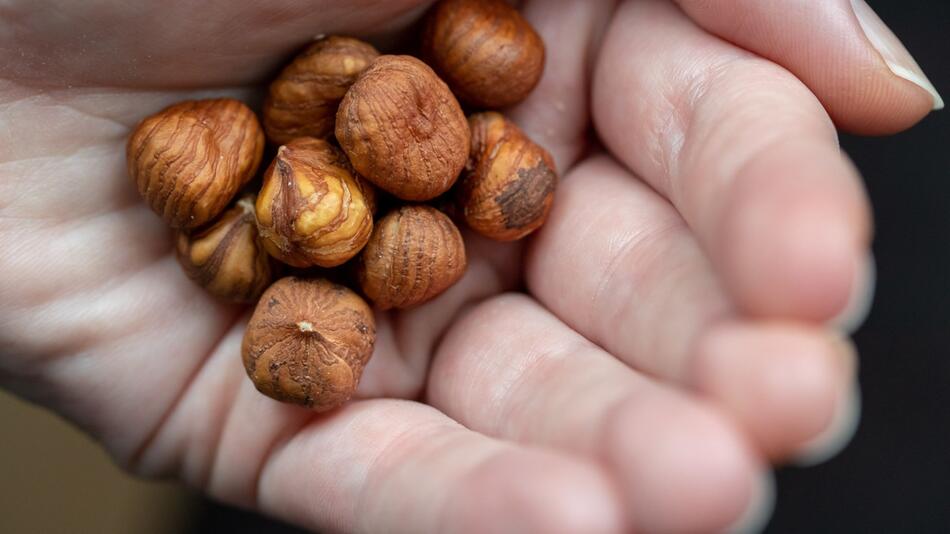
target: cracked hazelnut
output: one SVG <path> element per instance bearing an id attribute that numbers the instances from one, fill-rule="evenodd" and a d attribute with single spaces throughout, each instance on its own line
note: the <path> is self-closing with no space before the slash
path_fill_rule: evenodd
<path id="1" fill-rule="evenodd" d="M 406 205 L 388 214 L 377 222 L 372 236 L 361 254 L 357 272 L 359 283 L 364 293 L 379 309 L 406 308 L 421 304 L 437 296 L 454 284 L 462 277 L 466 268 L 466 255 L 462 237 L 458 229 L 446 215 L 432 207 L 420 205 Z"/>
<path id="2" fill-rule="evenodd" d="M 315 42 L 293 60 L 270 85 L 263 109 L 263 123 L 268 139 L 277 144 L 283 144 L 299 137 L 312 137 L 323 138 L 333 135 L 337 108 L 344 95 L 360 73 L 380 54 L 369 44 L 354 38 L 339 36 L 329 36 Z"/>
<path id="3" fill-rule="evenodd" d="M 336 137 L 353 166 L 358 172 L 379 187 L 404 200 L 422 201 L 431 199 L 448 190 L 454 183 L 465 164 L 469 150 L 470 133 L 461 108 L 448 88 L 426 64 L 410 56 L 380 56 L 364 71 L 343 98 L 336 117 Z"/>
<path id="4" fill-rule="evenodd" d="M 263 132 L 253 112 L 241 102 L 231 99 L 213 99 L 183 102 L 173 105 L 143 120 L 130 137 L 127 147 L 128 169 L 140 192 L 152 209 L 174 228 L 195 228 L 210 222 L 226 208 L 243 185 L 252 178 L 260 163 L 264 145 Z"/>
<path id="5" fill-rule="evenodd" d="M 532 141 L 512 122 L 499 113 L 485 112 L 473 115 L 469 120 L 472 131 L 472 151 L 466 170 L 457 187 L 458 202 L 467 225 L 480 234 L 498 241 L 510 241 L 519 239 L 531 233 L 543 224 L 551 208 L 558 179 L 553 159 L 548 152 Z"/>
<path id="6" fill-rule="evenodd" d="M 279 401 L 303 405 L 318 411 L 326 411 L 340 406 L 353 396 L 365 366 L 372 354 L 376 335 L 373 313 L 364 300 L 347 288 L 325 280 L 287 277 L 274 283 L 262 296 L 248 324 L 242 346 L 243 361 L 248 375 L 260 392 Z"/>
<path id="7" fill-rule="evenodd" d="M 371 187 L 352 171 L 344 155 L 327 141 L 313 138 L 298 138 L 279 148 L 276 158 L 265 173 L 263 185 L 256 202 L 257 221 L 265 248 L 272 256 L 294 267 L 322 266 L 331 267 L 344 263 L 358 253 L 369 239 L 373 226 L 373 212 L 375 201 Z"/>
<path id="8" fill-rule="evenodd" d="M 442 0 L 433 7 L 427 17 L 422 40 L 422 55 L 462 101 L 479 108 L 500 108 L 513 105 L 525 99 L 537 84 L 543 72 L 545 60 L 545 52 L 543 40 L 517 10 L 503 0 Z"/>
<path id="9" fill-rule="evenodd" d="M 177 256 L 187 276 L 215 296 L 227 300 L 239 302 L 250 302 L 256 300 L 273 279 L 274 266 L 271 258 L 264 250 L 259 239 L 254 213 L 254 195 L 248 195 L 241 198 L 233 207 L 226 211 L 213 223 L 205 228 L 195 231 L 178 231 L 176 239 Z"/>

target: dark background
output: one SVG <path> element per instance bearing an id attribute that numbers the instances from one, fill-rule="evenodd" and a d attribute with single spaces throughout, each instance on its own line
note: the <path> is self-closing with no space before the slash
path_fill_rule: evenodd
<path id="1" fill-rule="evenodd" d="M 874 249 L 878 267 L 878 286 L 872 315 L 855 337 L 861 356 L 860 379 L 864 398 L 862 422 L 851 445 L 835 459 L 818 467 L 781 469 L 777 475 L 777 505 L 767 533 L 843 533 L 950 532 L 950 293 L 950 109 L 933 114 L 909 132 L 890 138 L 859 138 L 843 135 L 842 144 L 864 175 L 874 207 L 877 231 Z M 945 98 L 950 96 L 950 0 L 868 0 L 873 7 L 905 43 Z M 252 515 L 209 503 L 197 515 L 193 532 L 299 532 Z"/>
<path id="2" fill-rule="evenodd" d="M 776 512 L 767 533 L 831 532 L 910 533 L 950 532 L 950 300 L 950 109 L 930 116 L 912 130 L 896 137 L 871 139 L 842 136 L 842 146 L 862 171 L 874 206 L 877 233 L 874 247 L 878 268 L 878 288 L 871 317 L 855 337 L 861 356 L 860 378 L 864 402 L 862 420 L 853 442 L 842 454 L 824 465 L 805 469 L 786 469 L 779 472 Z M 950 0 L 868 0 L 873 7 L 904 42 L 944 97 L 950 96 Z"/>

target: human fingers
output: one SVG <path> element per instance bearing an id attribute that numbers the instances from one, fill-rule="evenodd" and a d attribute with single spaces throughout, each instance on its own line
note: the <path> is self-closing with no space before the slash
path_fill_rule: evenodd
<path id="1" fill-rule="evenodd" d="M 541 533 L 620 532 L 621 512 L 615 492 L 605 474 L 594 464 L 561 454 L 492 439 L 468 430 L 430 406 L 402 400 L 367 400 L 353 402 L 341 409 L 321 415 L 262 397 L 247 380 L 236 356 L 242 335 L 236 328 L 204 365 L 140 453 L 123 463 L 142 475 L 173 474 L 227 502 L 259 510 L 317 531 L 362 532 L 534 532 Z"/>
<path id="2" fill-rule="evenodd" d="M 704 392 L 730 410 L 760 449 L 775 459 L 800 451 L 804 444 L 827 431 L 841 407 L 838 399 L 853 387 L 854 373 L 839 337 L 821 327 L 745 319 L 736 310 L 691 231 L 668 202 L 607 157 L 597 157 L 578 166 L 563 182 L 547 223 L 527 250 L 525 274 L 529 292 L 564 322 L 635 369 L 655 377 Z"/>
<path id="3" fill-rule="evenodd" d="M 871 227 L 868 203 L 856 170 L 839 151 L 834 127 L 814 95 L 788 71 L 703 31 L 668 1 L 646 0 L 621 4 L 607 34 L 594 79 L 593 112 L 598 131 L 613 154 L 677 207 L 713 262 L 734 302 L 744 311 L 757 316 L 829 321 L 869 289 L 861 283 L 867 259 Z"/>
<path id="4" fill-rule="evenodd" d="M 633 531 L 654 532 L 718 532 L 748 516 L 767 515 L 769 496 L 766 470 L 740 433 L 723 413 L 634 371 L 581 337 L 528 297 L 510 294 L 492 299 L 476 307 L 448 333 L 435 358 L 429 382 L 428 401 L 471 429 L 496 437 L 578 453 L 602 461 L 622 491 Z"/>
<path id="5" fill-rule="evenodd" d="M 943 101 L 937 90 L 901 42 L 864 0 L 826 0 L 804 4 L 793 0 L 765 2 L 754 0 L 674 0 L 698 24 L 710 32 L 785 67 L 800 79 L 814 92 L 839 127 L 856 133 L 876 135 L 895 133 L 912 126 L 932 110 L 943 108 Z"/>

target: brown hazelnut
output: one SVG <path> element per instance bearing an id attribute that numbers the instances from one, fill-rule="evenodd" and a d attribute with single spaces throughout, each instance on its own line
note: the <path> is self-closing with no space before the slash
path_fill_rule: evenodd
<path id="1" fill-rule="evenodd" d="M 287 277 L 276 281 L 262 296 L 248 324 L 242 346 L 243 361 L 248 375 L 261 393 L 280 401 L 303 405 L 321 411 L 335 408 L 346 402 L 356 389 L 363 370 L 373 351 L 376 333 L 373 313 L 364 300 L 348 288 L 320 279 L 306 279 Z"/>
<path id="2" fill-rule="evenodd" d="M 499 108 L 513 105 L 525 99 L 537 84 L 543 72 L 545 60 L 544 42 L 533 28 L 516 10 L 503 0 L 442 0 L 432 8 L 426 20 L 422 42 L 422 55 L 462 101 L 479 108 Z"/>
<path id="3" fill-rule="evenodd" d="M 187 276 L 219 298 L 239 302 L 250 302 L 256 300 L 273 279 L 274 266 L 271 259 L 264 250 L 259 239 L 254 213 L 254 195 L 246 195 L 210 225 L 198 231 L 178 231 L 176 239 L 177 256 Z"/>
<path id="4" fill-rule="evenodd" d="M 350 88 L 339 107 L 336 122 L 336 137 L 356 170 L 376 185 L 402 199 L 418 201 L 431 199 L 450 189 L 464 165 L 469 149 L 470 133 L 460 106 L 448 88 L 427 65 L 410 56 L 381 56 L 370 65 Z"/>
<path id="5" fill-rule="evenodd" d="M 420 205 L 406 205 L 388 214 L 377 222 L 373 234 L 361 255 L 357 271 L 359 283 L 364 293 L 381 310 L 412 307 L 436 297 L 459 280 L 466 270 L 466 255 L 462 237 L 458 229 L 446 215 L 432 207 Z"/>
<path id="6" fill-rule="evenodd" d="M 465 172 L 457 187 L 457 196 L 462 215 L 468 226 L 480 234 L 498 241 L 510 241 L 522 238 L 541 226 L 549 213 L 558 179 L 553 159 L 548 152 L 532 141 L 512 122 L 496 111 L 474 114 L 469 120 L 472 131 L 472 152 Z"/>
<path id="7" fill-rule="evenodd" d="M 140 192 L 152 209 L 174 228 L 195 228 L 210 222 L 226 208 L 243 185 L 252 178 L 260 163 L 264 146 L 263 132 L 253 112 L 241 102 L 231 99 L 213 99 L 183 102 L 173 105 L 143 120 L 130 137 L 127 147 L 128 169 Z"/>
<path id="8" fill-rule="evenodd" d="M 373 210 L 375 203 L 371 187 L 353 172 L 341 151 L 326 141 L 313 138 L 298 138 L 279 148 L 275 159 L 265 173 L 263 185 L 256 202 L 257 221 L 265 248 L 272 255 L 283 262 L 296 267 L 322 266 L 331 267 L 344 263 L 358 253 L 369 239 L 373 226 Z"/>
<path id="9" fill-rule="evenodd" d="M 268 139 L 277 144 L 283 144 L 295 138 L 308 136 L 322 138 L 333 135 L 335 118 L 339 103 L 356 78 L 380 53 L 369 44 L 354 38 L 339 36 L 329 36 L 315 42 L 293 60 L 270 85 L 263 109 L 263 123 Z"/>

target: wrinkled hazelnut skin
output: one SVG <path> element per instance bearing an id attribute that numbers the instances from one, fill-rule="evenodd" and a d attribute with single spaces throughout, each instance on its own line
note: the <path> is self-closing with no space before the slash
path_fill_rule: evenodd
<path id="1" fill-rule="evenodd" d="M 543 72 L 545 61 L 545 50 L 543 40 L 519 12 L 503 0 L 442 0 L 433 7 L 427 16 L 422 41 L 422 55 L 462 101 L 477 108 L 499 108 L 511 106 L 524 100 L 536 86 Z"/>
<path id="2" fill-rule="evenodd" d="M 265 172 L 263 185 L 256 202 L 256 215 L 264 247 L 272 256 L 289 265 L 297 267 L 331 267 L 343 264 L 358 253 L 367 242 L 372 232 L 375 201 L 371 186 L 354 173 L 343 154 L 327 141 L 314 138 L 298 138 L 280 147 L 274 161 Z"/>
<path id="3" fill-rule="evenodd" d="M 247 195 L 226 211 L 215 221 L 206 227 L 193 231 L 178 231 L 176 237 L 176 250 L 178 259 L 187 276 L 218 298 L 236 302 L 254 302 L 273 280 L 275 266 L 260 242 L 254 214 L 254 195 Z"/>
<path id="4" fill-rule="evenodd" d="M 464 243 L 458 229 L 447 216 L 434 208 L 422 205 L 406 205 L 388 214 L 377 222 L 372 237 L 362 253 L 357 268 L 357 277 L 362 290 L 378 309 L 407 308 L 421 304 L 439 295 L 458 281 L 466 270 L 466 257 Z"/>
<path id="5" fill-rule="evenodd" d="M 419 201 L 432 199 L 446 191 L 453 185 L 465 164 L 469 150 L 470 134 L 464 115 L 457 101 L 448 88 L 427 65 L 410 56 L 380 56 L 353 84 L 341 103 L 336 117 L 336 137 L 356 171 L 382 189 L 404 200 Z"/>
<path id="6" fill-rule="evenodd" d="M 256 116 L 246 105 L 234 99 L 211 99 L 185 102 L 173 105 L 143 120 L 130 137 L 127 146 L 127 161 L 129 173 L 148 205 L 173 228 L 186 229 L 200 227 L 214 219 L 229 205 L 236 194 L 254 175 L 261 161 L 264 145 L 264 135 Z"/>
<path id="7" fill-rule="evenodd" d="M 287 277 L 276 281 L 262 296 L 248 324 L 242 344 L 242 357 L 248 375 L 261 393 L 279 401 L 306 406 L 316 411 L 326 411 L 340 406 L 350 399 L 356 389 L 365 366 L 372 354 L 376 335 L 375 323 L 372 311 L 363 299 L 347 288 L 322 279 L 307 279 Z"/>
<path id="8" fill-rule="evenodd" d="M 480 234 L 498 241 L 511 241 L 523 238 L 544 224 L 551 207 L 558 179 L 553 159 L 548 152 L 532 141 L 512 122 L 496 111 L 474 114 L 469 120 L 472 131 L 472 152 L 464 173 L 457 186 L 457 200 L 463 218 L 468 226 Z"/>
<path id="9" fill-rule="evenodd" d="M 299 137 L 310 137 L 325 138 L 333 135 L 336 113 L 343 96 L 358 76 L 380 53 L 369 44 L 354 38 L 339 36 L 329 36 L 315 42 L 293 60 L 270 85 L 263 107 L 263 123 L 268 139 L 276 144 L 283 144 Z"/>

